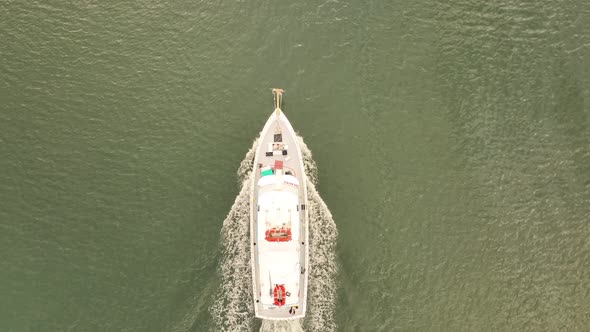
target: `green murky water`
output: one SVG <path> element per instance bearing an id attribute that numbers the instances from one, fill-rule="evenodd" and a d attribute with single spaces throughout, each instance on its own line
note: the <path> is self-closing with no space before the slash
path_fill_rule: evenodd
<path id="1" fill-rule="evenodd" d="M 338 234 L 335 256 L 325 263 L 339 267 L 325 291 L 336 293 L 335 302 L 323 307 L 323 320 L 303 323 L 306 330 L 369 331 L 417 330 L 472 331 L 483 330 L 584 331 L 590 326 L 590 5 L 584 1 L 497 1 L 488 3 L 466 0 L 447 2 L 356 1 L 252 2 L 75 1 L 68 3 L 2 1 L 0 8 L 0 331 L 205 331 L 228 327 L 218 320 L 233 315 L 233 309 L 218 314 L 225 256 L 222 226 L 242 185 L 234 175 L 272 109 L 270 87 L 286 88 L 285 111 L 313 154 L 319 176 L 317 188 L 332 215 Z M 247 317 L 248 310 L 234 329 L 258 329 L 261 323 Z"/>

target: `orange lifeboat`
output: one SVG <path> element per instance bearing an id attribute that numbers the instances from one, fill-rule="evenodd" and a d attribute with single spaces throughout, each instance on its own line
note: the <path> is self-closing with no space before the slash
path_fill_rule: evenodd
<path id="1" fill-rule="evenodd" d="M 291 241 L 292 237 L 291 229 L 287 228 L 269 228 L 265 233 L 265 237 L 266 241 L 273 242 L 286 242 Z"/>
<path id="2" fill-rule="evenodd" d="M 285 305 L 286 297 L 287 296 L 284 284 L 277 284 L 274 289 L 274 305 L 278 306 L 282 306 Z"/>

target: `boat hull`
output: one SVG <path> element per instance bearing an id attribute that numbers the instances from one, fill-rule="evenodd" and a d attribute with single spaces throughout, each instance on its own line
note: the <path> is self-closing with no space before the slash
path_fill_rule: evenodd
<path id="1" fill-rule="evenodd" d="M 302 155 L 297 136 L 287 118 L 278 107 L 269 118 L 261 132 L 253 166 L 253 176 L 251 190 L 250 234 L 253 292 L 253 299 L 256 317 L 271 320 L 290 320 L 305 317 L 309 268 L 308 218 L 306 180 Z"/>

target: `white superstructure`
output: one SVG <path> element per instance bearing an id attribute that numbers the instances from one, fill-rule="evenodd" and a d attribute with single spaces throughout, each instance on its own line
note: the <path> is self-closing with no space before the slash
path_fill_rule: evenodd
<path id="1" fill-rule="evenodd" d="M 306 308 L 307 285 L 309 268 L 308 263 L 308 223 L 306 185 L 302 156 L 294 130 L 280 108 L 283 90 L 273 89 L 275 96 L 275 110 L 266 123 L 260 137 L 254 162 L 254 173 L 251 197 L 251 241 L 253 288 L 253 299 L 256 316 L 263 319 L 282 320 L 300 318 L 304 317 Z"/>

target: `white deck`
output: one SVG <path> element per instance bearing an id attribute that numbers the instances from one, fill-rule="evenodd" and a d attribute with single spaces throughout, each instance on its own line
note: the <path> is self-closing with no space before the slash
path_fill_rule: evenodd
<path id="1" fill-rule="evenodd" d="M 260 304 L 270 306 L 274 305 L 274 298 L 271 293 L 274 284 L 283 284 L 291 295 L 286 298 L 285 306 L 297 305 L 299 301 L 299 279 L 301 270 L 299 245 L 300 233 L 299 214 L 297 208 L 298 203 L 297 190 L 287 187 L 283 184 L 263 193 L 264 187 L 260 187 L 258 203 L 260 207 L 257 220 L 257 238 L 261 239 L 258 243 L 258 281 L 261 292 Z M 265 240 L 265 230 L 269 227 L 277 227 L 286 226 L 290 223 L 291 235 L 291 241 L 285 242 L 270 242 Z M 260 180 L 278 177 L 274 175 L 265 177 Z M 292 189 L 288 191 L 276 190 L 277 189 Z M 266 187 L 276 187 L 267 183 Z"/>
<path id="2" fill-rule="evenodd" d="M 273 320 L 286 320 L 304 317 L 306 308 L 308 265 L 308 245 L 307 202 L 305 176 L 300 151 L 295 133 L 282 111 L 276 109 L 267 122 L 261 134 L 254 162 L 254 176 L 252 189 L 251 222 L 251 233 L 253 284 L 253 297 L 256 317 Z M 266 240 L 266 231 L 270 228 L 284 228 L 291 229 L 291 241 L 273 242 Z M 284 305 L 276 305 L 273 291 L 276 285 L 284 285 L 287 294 Z M 271 175 L 261 176 L 261 170 L 273 166 L 276 160 L 284 162 L 284 169 Z M 281 149 L 277 151 L 275 135 L 281 133 Z M 292 175 L 285 175 L 288 170 Z M 287 150 L 286 154 L 281 150 Z"/>

